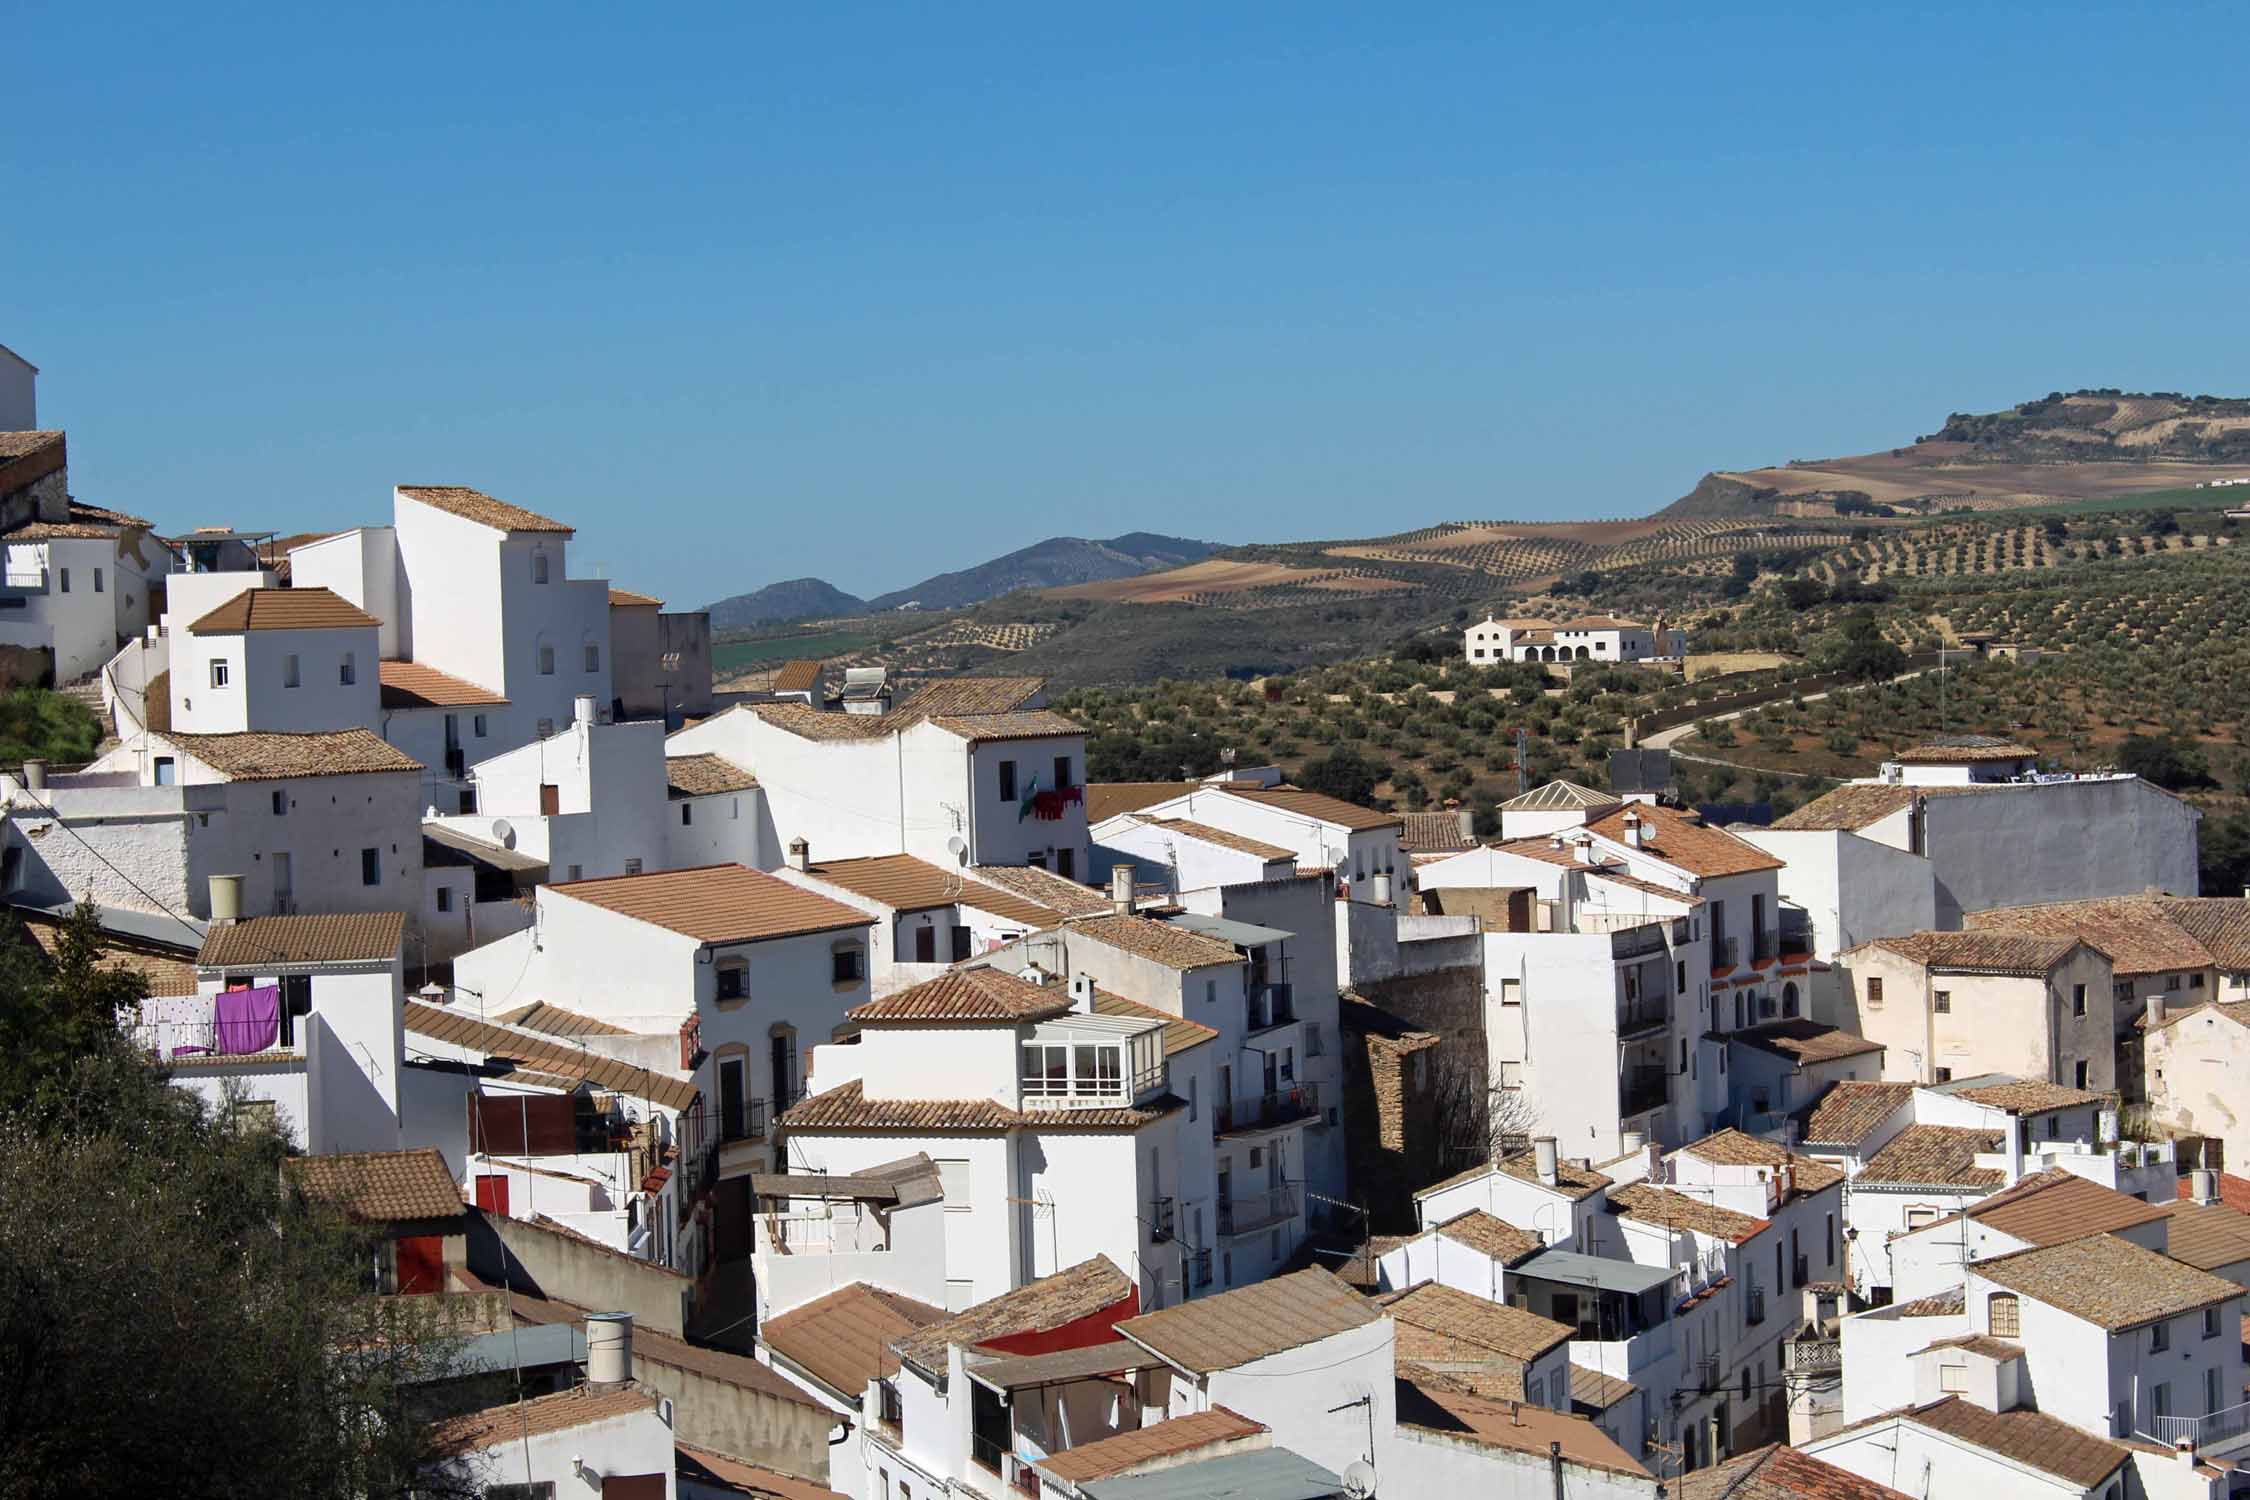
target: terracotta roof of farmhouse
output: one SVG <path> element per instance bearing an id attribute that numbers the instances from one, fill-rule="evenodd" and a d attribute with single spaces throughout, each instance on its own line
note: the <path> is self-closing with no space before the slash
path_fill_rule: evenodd
<path id="1" fill-rule="evenodd" d="M 464 1213 L 464 1199 L 435 1147 L 405 1150 L 323 1154 L 289 1158 L 282 1163 L 285 1177 L 309 1197 L 331 1203 L 355 1219 L 372 1222 L 402 1222 L 454 1217 Z"/>
<path id="2" fill-rule="evenodd" d="M 2167 919 L 2183 928 L 2205 947 L 2220 968 L 2232 971 L 2250 971 L 2250 899 L 2235 897 L 2157 897 L 2155 902 Z"/>
<path id="3" fill-rule="evenodd" d="M 2226 1266 L 2250 1262 L 2250 1215 L 2225 1203 L 2199 1204 L 2183 1198 L 2161 1205 L 2168 1222 L 2166 1254 L 2196 1268 L 2217 1272 Z"/>
<path id="4" fill-rule="evenodd" d="M 1399 1324 L 1409 1325 L 1437 1338 L 1418 1340 L 1414 1359 L 1446 1361 L 1473 1359 L 1494 1353 L 1528 1362 L 1569 1341 L 1576 1329 L 1521 1308 L 1470 1294 L 1439 1282 L 1427 1281 L 1373 1300 Z"/>
<path id="5" fill-rule="evenodd" d="M 964 905 L 1034 928 L 1052 925 L 1066 914 L 984 880 L 906 854 L 832 860 L 807 866 L 806 875 L 896 911 L 909 912 Z"/>
<path id="6" fill-rule="evenodd" d="M 418 662 L 385 659 L 377 664 L 381 706 L 387 709 L 407 709 L 431 707 L 500 706 L 508 703 L 505 697 L 479 685 Z"/>
<path id="7" fill-rule="evenodd" d="M 2113 1102 L 2116 1096 L 2101 1091 L 2071 1087 L 2034 1079 L 2020 1079 L 1994 1073 L 1930 1086 L 1935 1091 L 2014 1114 L 2035 1113 Z"/>
<path id="8" fill-rule="evenodd" d="M 665 601 L 657 597 L 619 588 L 613 585 L 608 590 L 609 603 L 613 607 L 661 607 Z"/>
<path id="9" fill-rule="evenodd" d="M 1207 788 L 1283 812 L 1340 826 L 1352 832 L 1402 826 L 1401 815 L 1367 808 L 1321 793 L 1291 786 L 1262 787 L 1239 782 L 1214 784 Z"/>
<path id="10" fill-rule="evenodd" d="M 1583 869 L 1589 879 L 1601 881 L 1691 907 L 1702 906 L 1705 898 L 1629 874 L 1620 862 L 1599 866 L 1581 865 L 1573 849 L 1566 844 L 1558 847 L 1550 833 L 1514 839 L 1494 846 L 1501 852 L 1558 866 Z"/>
<path id="11" fill-rule="evenodd" d="M 1611 1211 L 1621 1218 L 1674 1230 L 1688 1230 L 1739 1245 L 1770 1227 L 1770 1221 L 1728 1209 L 1684 1193 L 1643 1183 L 1635 1183 L 1610 1189 L 1607 1201 Z"/>
<path id="12" fill-rule="evenodd" d="M 938 728 L 974 743 L 1083 736 L 1086 732 L 1083 726 L 1059 713 L 1044 709 L 972 715 L 929 715 L 926 721 Z"/>
<path id="13" fill-rule="evenodd" d="M 1204 1411 L 1162 1421 L 1060 1451 L 1034 1462 L 1041 1471 L 1074 1485 L 1081 1485 L 1224 1443 L 1253 1438 L 1270 1429 L 1220 1405 Z"/>
<path id="14" fill-rule="evenodd" d="M 1958 764 L 2035 758 L 2038 751 L 2010 741 L 1983 735 L 1950 735 L 1936 737 L 1921 744 L 1895 753 L 1889 758 L 1896 762 L 1923 764 Z"/>
<path id="15" fill-rule="evenodd" d="M 943 1309 L 868 1284 L 856 1282 L 762 1321 L 758 1331 L 759 1342 L 834 1390 L 855 1399 L 862 1395 L 869 1381 L 891 1375 L 899 1369 L 891 1342 L 947 1318 Z"/>
<path id="16" fill-rule="evenodd" d="M 1380 1321 L 1385 1314 L 1375 1304 L 1325 1269 L 1315 1267 L 1139 1316 L 1118 1324 L 1118 1332 L 1181 1368 L 1201 1375 L 1231 1369 Z"/>
<path id="17" fill-rule="evenodd" d="M 942 1372 L 946 1366 L 946 1350 L 953 1345 L 977 1346 L 988 1340 L 1050 1331 L 1118 1306 L 1134 1294 L 1135 1285 L 1107 1256 L 1100 1255 L 977 1304 L 893 1341 L 892 1347 L 902 1358 L 924 1369 Z"/>
<path id="18" fill-rule="evenodd" d="M 611 1091 L 642 1098 L 678 1111 L 692 1106 L 701 1094 L 693 1083 L 595 1052 L 563 1040 L 482 1019 L 458 1009 L 408 999 L 404 1008 L 404 1029 L 408 1034 L 514 1064 L 520 1069 L 510 1077 L 521 1081 L 527 1072 L 543 1075 L 557 1088 L 568 1089 L 585 1080 Z"/>
<path id="19" fill-rule="evenodd" d="M 1797 1195 L 1814 1194 L 1843 1181 L 1846 1174 L 1840 1169 L 1789 1151 L 1774 1143 L 1730 1127 L 1718 1131 L 1679 1148 L 1679 1152 L 1713 1164 L 1763 1167 L 1776 1169 L 1788 1164 Z"/>
<path id="20" fill-rule="evenodd" d="M 888 716 L 908 720 L 944 716 L 979 716 L 1005 714 L 1024 709 L 1044 693 L 1045 679 L 1037 676 L 972 676 L 934 680 L 905 697 Z"/>
<path id="21" fill-rule="evenodd" d="M 1497 1173 L 1539 1185 L 1535 1156 L 1532 1151 L 1521 1151 L 1476 1166 L 1416 1190 L 1417 1199 Z M 1555 1184 L 1548 1189 L 1574 1200 L 1582 1199 L 1612 1185 L 1612 1180 L 1589 1167 L 1581 1167 L 1566 1159 L 1558 1161 Z"/>
<path id="22" fill-rule="evenodd" d="M 198 967 L 258 967 L 386 961 L 400 956 L 404 917 L 395 911 L 370 913 L 264 916 L 211 925 L 196 960 Z"/>
<path id="23" fill-rule="evenodd" d="M 2109 1234 L 2100 1233 L 1973 1263 L 1970 1273 L 2115 1332 L 2226 1301 L 2243 1293 L 2235 1283 Z"/>
<path id="24" fill-rule="evenodd" d="M 623 1386 L 607 1390 L 588 1386 L 454 1416 L 437 1424 L 430 1435 L 434 1451 L 442 1455 L 461 1455 L 523 1440 L 657 1409 L 659 1396 L 629 1382 Z"/>
<path id="25" fill-rule="evenodd" d="M 2075 938 L 2008 932 L 1968 931 L 1926 931 L 1902 936 L 1876 938 L 1846 953 L 1878 948 L 1933 971 L 2038 978 L 2053 972 L 2082 942 Z"/>
<path id="26" fill-rule="evenodd" d="M 255 630 L 378 629 L 383 622 L 326 587 L 246 588 L 194 621 L 188 628 L 196 634 L 232 633 Z"/>
<path id="27" fill-rule="evenodd" d="M 1163 1038 L 1166 1057 L 1175 1056 L 1191 1048 L 1216 1039 L 1220 1034 L 1216 1028 L 1175 1016 L 1151 1006 L 1096 988 L 1092 1004 L 1094 1013 L 1122 1017 L 1159 1020 L 1165 1023 Z"/>
<path id="28" fill-rule="evenodd" d="M 1162 966 L 1184 971 L 1243 962 L 1242 957 L 1231 945 L 1173 925 L 1137 915 L 1110 915 L 1072 921 L 1068 930 Z"/>
<path id="29" fill-rule="evenodd" d="M 1786 1445 L 1772 1444 L 1673 1479 L 1673 1493 L 1681 1500 L 1909 1500 L 1904 1493 L 1831 1464 Z"/>
<path id="30" fill-rule="evenodd" d="M 1854 1181 L 1855 1187 L 1884 1186 L 1954 1187 L 1975 1190 L 1997 1188 L 2006 1178 L 2001 1170 L 1973 1165 L 1977 1154 L 2000 1151 L 2005 1143 L 2001 1133 L 1970 1128 L 1917 1123 L 1907 1126 L 1868 1161 Z"/>
<path id="31" fill-rule="evenodd" d="M 1030 1127 L 1045 1132 L 1136 1129 L 1161 1118 L 1184 1103 L 1167 1094 L 1144 1105 L 1092 1109 L 1017 1111 L 988 1099 L 867 1099 L 862 1080 L 854 1080 L 806 1097 L 782 1115 L 780 1123 L 809 1132 L 873 1130 L 887 1132 L 989 1133 Z"/>
<path id="32" fill-rule="evenodd" d="M 1882 1051 L 1883 1045 L 1837 1027 L 1826 1025 L 1803 1018 L 1783 1020 L 1730 1034 L 1728 1040 L 1803 1063 L 1830 1061 Z"/>
<path id="33" fill-rule="evenodd" d="M 1429 854 L 1460 852 L 1479 847 L 1481 842 L 1472 833 L 1463 831 L 1461 817 L 1454 812 L 1438 811 L 1434 812 L 1409 812 L 1402 814 L 1401 850 L 1408 853 Z"/>
<path id="34" fill-rule="evenodd" d="M 1512 1266 L 1541 1252 L 1545 1247 L 1539 1235 L 1512 1225 L 1483 1209 L 1473 1209 L 1438 1224 L 1428 1232 L 1476 1250 L 1499 1262 L 1504 1267 Z"/>
<path id="35" fill-rule="evenodd" d="M 1656 804 L 1637 804 L 1619 807 L 1586 825 L 1591 831 L 1617 841 L 1625 841 L 1625 817 L 1637 814 L 1643 824 L 1643 851 L 1657 859 L 1701 877 L 1709 878 L 1780 868 L 1784 862 L 1759 847 L 1726 831 L 1708 826 L 1696 815 Z"/>
<path id="36" fill-rule="evenodd" d="M 1802 1126 L 1801 1141 L 1827 1144 L 1856 1144 L 1866 1139 L 1911 1098 L 1914 1086 L 1909 1083 L 1844 1080 L 1833 1084 L 1796 1116 Z"/>
<path id="37" fill-rule="evenodd" d="M 473 488 L 462 486 L 424 486 L 403 485 L 396 487 L 399 495 L 497 531 L 515 533 L 575 534 L 573 527 L 495 498 Z"/>
<path id="38" fill-rule="evenodd" d="M 708 943 L 732 943 L 870 926 L 874 919 L 863 911 L 740 864 L 721 864 L 671 871 L 554 883 L 547 888 L 552 892 Z"/>
<path id="39" fill-rule="evenodd" d="M 1139 781 L 1135 782 L 1089 782 L 1084 789 L 1089 824 L 1099 823 L 1120 813 L 1133 812 L 1193 792 L 1204 784 L 1193 781 Z"/>
<path id="40" fill-rule="evenodd" d="M 122 972 L 132 975 L 144 986 L 145 995 L 152 997 L 182 997 L 197 994 L 198 988 L 193 960 L 173 948 L 120 941 L 114 934 L 105 934 L 95 951 L 95 968 L 105 972 Z M 59 955 L 67 919 L 53 913 L 17 907 L 14 914 L 22 921 L 24 937 L 41 953 L 43 962 L 51 966 Z"/>
<path id="41" fill-rule="evenodd" d="M 824 663 L 816 659 L 792 659 L 784 662 L 775 670 L 769 685 L 770 690 L 776 692 L 810 692 L 818 686 Z"/>
<path id="42" fill-rule="evenodd" d="M 1111 911 L 1110 899 L 1105 893 L 1048 870 L 1027 866 L 976 865 L 966 872 L 982 884 L 1011 892 L 1029 902 L 1068 917 L 1100 915 Z"/>
<path id="43" fill-rule="evenodd" d="M 1926 1405 L 1887 1412 L 1840 1429 L 1846 1433 L 1895 1421 L 1914 1424 L 2067 1481 L 2081 1491 L 2093 1491 L 2130 1459 L 2130 1450 L 2123 1445 L 2090 1434 L 2051 1415 L 2023 1407 L 1996 1413 L 1954 1395 Z"/>
<path id="44" fill-rule="evenodd" d="M 2212 967 L 2215 957 L 2193 932 L 2173 919 L 2164 897 L 2129 896 L 1990 909 L 1964 914 L 1965 925 L 1972 931 L 2012 932 L 2081 939 L 2110 956 L 2114 973 L 2121 978 Z"/>
<path id="45" fill-rule="evenodd" d="M 243 781 L 386 773 L 419 773 L 423 765 L 363 727 L 310 733 L 251 731 L 217 734 L 189 734 L 171 730 L 152 737 L 170 744 L 229 779 Z"/>
<path id="46" fill-rule="evenodd" d="M 1930 789 L 1882 783 L 1841 785 L 1776 820 L 1770 827 L 1779 831 L 1857 831 L 1912 804 L 1918 794 Z"/>
<path id="47" fill-rule="evenodd" d="M 674 798 L 687 798 L 745 791 L 757 788 L 758 783 L 754 775 L 714 752 L 682 755 L 668 755 L 665 760 L 668 796 Z"/>
<path id="48" fill-rule="evenodd" d="M 1256 856 L 1267 861 L 1295 859 L 1295 851 L 1206 824 L 1185 819 L 1136 816 L 1137 822 L 1173 835 Z"/>
<path id="49" fill-rule="evenodd" d="M 1567 1464 L 1618 1474 L 1644 1482 L 1649 1474 L 1591 1420 L 1538 1405 L 1496 1399 L 1456 1389 L 1442 1380 L 1400 1378 L 1395 1383 L 1397 1421 L 1400 1428 L 1440 1434 L 1470 1444 L 1528 1455 L 1543 1465 L 1556 1453 Z"/>
<path id="50" fill-rule="evenodd" d="M 1050 1019 L 1069 1014 L 1074 1006 L 1067 989 L 1049 989 L 993 968 L 957 969 L 852 1008 L 848 1018 L 861 1022 L 908 1023 L 1019 1023 Z"/>
<path id="51" fill-rule="evenodd" d="M 2139 1200 L 2056 1167 L 2035 1174 L 1970 1206 L 1959 1214 L 1937 1221 L 1946 1224 L 1957 1218 L 1972 1220 L 2036 1247 L 2141 1225 L 2166 1216 L 2166 1207 Z"/>

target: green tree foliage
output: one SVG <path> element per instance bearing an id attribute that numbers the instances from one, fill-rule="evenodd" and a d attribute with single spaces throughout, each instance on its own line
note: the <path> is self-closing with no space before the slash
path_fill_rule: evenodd
<path id="1" fill-rule="evenodd" d="M 1879 623 L 1873 614 L 1863 612 L 1847 616 L 1830 635 L 1823 639 L 1817 660 L 1822 671 L 1845 674 L 1858 681 L 1874 681 L 1896 676 L 1905 669 L 1905 653 L 1883 636 Z"/>
<path id="2" fill-rule="evenodd" d="M 78 763 L 92 759 L 102 734 L 99 721 L 86 706 L 61 694 L 30 687 L 19 687 L 0 697 L 0 760 L 14 765 L 29 757 L 64 763 Z"/>
<path id="3" fill-rule="evenodd" d="M 1299 785 L 1352 803 L 1365 804 L 1372 799 L 1374 788 L 1382 776 L 1384 768 L 1349 745 L 1343 745 L 1324 756 L 1306 762 L 1296 779 Z"/>
<path id="4" fill-rule="evenodd" d="M 2201 892 L 2206 895 L 2237 895 L 2250 885 L 2250 813 L 2238 813 L 2225 818 L 2207 821 L 2201 829 L 2199 852 Z"/>
<path id="5" fill-rule="evenodd" d="M 2218 785 L 2201 751 L 2191 744 L 2169 737 L 2132 735 L 2119 745 L 2117 760 L 2120 769 L 2139 776 L 2157 786 L 2174 791 L 2208 788 Z"/>

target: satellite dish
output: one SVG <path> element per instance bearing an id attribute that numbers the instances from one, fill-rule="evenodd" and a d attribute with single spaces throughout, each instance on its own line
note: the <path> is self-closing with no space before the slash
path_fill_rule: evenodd
<path id="1" fill-rule="evenodd" d="M 965 866 L 967 862 L 968 846 L 964 838 L 957 834 L 949 837 L 947 847 L 957 863 Z"/>
<path id="2" fill-rule="evenodd" d="M 511 824 L 505 819 L 496 819 L 492 826 L 492 836 L 503 848 L 514 849 L 516 841 L 516 833 Z"/>
<path id="3" fill-rule="evenodd" d="M 1376 1470 L 1372 1463 L 1365 1460 L 1356 1460 L 1345 1468 L 1341 1476 L 1344 1494 L 1355 1500 L 1368 1500 L 1375 1494 Z"/>

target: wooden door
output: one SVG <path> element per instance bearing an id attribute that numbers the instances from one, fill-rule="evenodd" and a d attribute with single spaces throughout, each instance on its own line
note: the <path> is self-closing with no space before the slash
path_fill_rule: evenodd
<path id="1" fill-rule="evenodd" d="M 402 1294 L 433 1294 L 443 1290 L 445 1279 L 442 1236 L 405 1236 L 396 1241 L 396 1290 Z"/>

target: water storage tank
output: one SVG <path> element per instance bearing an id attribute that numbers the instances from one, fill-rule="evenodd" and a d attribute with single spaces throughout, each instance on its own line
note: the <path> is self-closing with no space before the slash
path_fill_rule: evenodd
<path id="1" fill-rule="evenodd" d="M 621 1384 L 631 1379 L 632 1315 L 625 1312 L 589 1313 L 587 1320 L 587 1379 L 590 1384 L 600 1386 Z"/>

